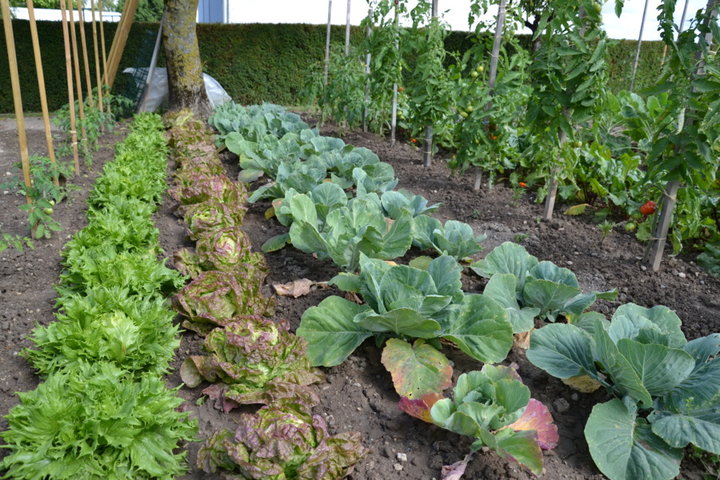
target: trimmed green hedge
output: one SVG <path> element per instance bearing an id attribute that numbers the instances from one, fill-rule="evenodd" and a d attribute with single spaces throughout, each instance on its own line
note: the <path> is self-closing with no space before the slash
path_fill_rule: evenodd
<path id="1" fill-rule="evenodd" d="M 199 24 L 198 31 L 201 54 L 206 72 L 217 79 L 234 99 L 242 103 L 255 103 L 266 101 L 289 105 L 301 103 L 301 91 L 324 57 L 325 25 L 251 24 Z M 38 22 L 49 107 L 54 110 L 67 103 L 65 75 L 64 49 L 60 22 Z M 28 21 L 14 20 L 13 24 L 23 93 L 23 104 L 26 111 L 40 111 L 40 106 Z M 152 50 L 157 24 L 137 23 L 133 25 L 119 70 L 129 66 L 147 66 L 147 60 L 138 61 L 137 58 L 149 58 L 148 51 Z M 610 87 L 614 90 L 628 88 L 635 45 L 635 41 L 616 41 L 610 48 Z M 663 46 L 660 42 L 645 42 L 643 48 L 636 82 L 638 89 L 648 85 L 657 79 Z M 2 54 L 0 65 L 0 112 L 13 112 L 13 106 L 6 55 Z M 446 42 L 448 50 L 461 52 L 472 44 L 470 33 L 452 32 Z M 117 24 L 105 23 L 106 46 L 109 50 Z M 344 38 L 344 27 L 333 26 L 333 41 L 340 43 Z M 116 85 L 119 89 L 129 80 L 127 75 L 119 75 Z M 358 42 L 364 32 L 359 28 L 353 28 L 353 39 Z M 0 51 L 6 52 L 4 36 L 0 36 Z M 91 25 L 86 23 L 87 38 L 92 39 Z M 94 66 L 91 54 L 91 71 L 94 78 Z"/>

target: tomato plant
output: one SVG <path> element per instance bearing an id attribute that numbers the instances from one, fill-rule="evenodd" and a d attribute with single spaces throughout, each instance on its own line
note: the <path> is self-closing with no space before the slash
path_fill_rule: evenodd
<path id="1" fill-rule="evenodd" d="M 566 178 L 574 154 L 571 144 L 565 142 L 574 140 L 576 128 L 589 122 L 605 99 L 606 69 L 605 54 L 607 42 L 602 26 L 602 15 L 595 0 L 585 0 L 578 2 L 568 2 L 557 0 L 548 0 L 546 9 L 541 13 L 533 39 L 539 46 L 535 52 L 529 70 L 533 91 L 531 100 L 528 104 L 527 119 L 532 131 L 536 136 L 529 154 L 533 155 L 539 163 L 536 167 L 537 174 L 546 180 L 546 187 L 540 194 L 547 194 L 545 214 L 546 220 L 552 217 L 558 183 Z M 535 2 L 528 2 L 527 7 L 536 8 Z"/>

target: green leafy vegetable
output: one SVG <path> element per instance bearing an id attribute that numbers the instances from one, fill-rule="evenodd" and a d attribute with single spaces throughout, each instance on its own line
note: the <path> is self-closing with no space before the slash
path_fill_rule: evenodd
<path id="1" fill-rule="evenodd" d="M 48 478 L 60 480 L 82 478 L 97 480 L 152 479 L 173 479 L 187 470 L 183 464 L 185 453 L 174 453 L 181 442 L 193 440 L 197 430 L 196 422 L 189 420 L 188 415 L 177 410 L 182 401 L 166 388 L 163 380 L 155 375 L 144 375 L 137 381 L 132 375 L 110 364 L 101 362 L 93 364 L 83 364 L 73 369 L 52 375 L 34 391 L 20 394 L 21 404 L 13 408 L 7 416 L 10 428 L 1 434 L 11 453 L 0 462 L 0 469 L 7 469 L 7 476 L 18 480 Z"/>
<path id="2" fill-rule="evenodd" d="M 129 295 L 127 289 L 98 286 L 87 291 L 82 295 L 76 294 L 60 299 L 61 310 L 56 321 L 45 327 L 36 327 L 31 338 L 37 348 L 30 350 L 23 350 L 23 354 L 40 374 L 47 375 L 66 369 L 72 369 L 83 363 L 108 362 L 136 375 L 145 372 L 160 374 L 167 372 L 175 349 L 179 346 L 177 326 L 173 325 L 174 312 L 169 310 L 164 299 L 157 297 L 142 298 Z"/>
<path id="3" fill-rule="evenodd" d="M 486 239 L 484 235 L 476 236 L 471 226 L 465 223 L 454 220 L 448 220 L 444 225 L 437 219 L 424 215 L 420 215 L 414 218 L 413 237 L 413 244 L 422 249 L 433 249 L 444 255 L 449 255 L 459 260 L 466 258 L 482 250 L 480 243 Z"/>
<path id="4" fill-rule="evenodd" d="M 460 376 L 454 389 L 453 399 L 442 399 L 435 402 L 430 411 L 433 423 L 458 434 L 470 436 L 476 439 L 472 446 L 473 451 L 485 446 L 495 451 L 502 457 L 515 459 L 538 475 L 542 470 L 543 466 L 540 442 L 546 447 L 553 448 L 557 442 L 557 428 L 552 423 L 552 419 L 546 408 L 538 417 L 536 412 L 531 411 L 531 415 L 536 414 L 534 425 L 538 430 L 528 429 L 529 416 L 522 419 L 530 401 L 530 390 L 522 383 L 514 370 L 508 367 L 485 365 L 481 371 L 473 371 Z M 533 403 L 532 408 L 543 410 L 537 403 Z"/>
<path id="5" fill-rule="evenodd" d="M 549 325 L 535 332 L 527 356 L 530 361 L 552 375 L 564 378 L 586 374 L 619 398 L 596 406 L 590 416 L 585 432 L 592 456 L 601 471 L 612 479 L 670 479 L 677 475 L 683 447 L 691 444 L 716 454 L 720 452 L 720 444 L 715 440 L 720 432 L 720 417 L 717 405 L 720 398 L 720 360 L 714 358 L 720 351 L 720 336 L 716 334 L 687 342 L 681 330 L 679 317 L 667 308 L 658 306 L 649 309 L 629 303 L 618 308 L 609 325 L 597 319 L 592 329 L 577 325 Z M 611 450 L 607 449 L 609 444 L 616 446 Z"/>
<path id="6" fill-rule="evenodd" d="M 552 322 L 556 321 L 559 316 L 565 316 L 571 322 L 578 318 L 598 299 L 612 300 L 617 297 L 617 291 L 583 293 L 574 273 L 568 269 L 559 267 L 550 261 L 539 262 L 521 246 L 507 241 L 489 253 L 486 258 L 472 265 L 471 269 L 479 275 L 491 279 L 489 294 L 507 308 L 511 316 L 516 331 L 523 331 L 532 327 L 531 316 L 538 316 Z M 508 287 L 512 281 L 507 274 L 515 276 L 515 299 Z M 496 274 L 505 276 L 493 280 Z"/>
<path id="7" fill-rule="evenodd" d="M 431 260 L 426 270 L 402 265 L 394 265 L 360 255 L 361 274 L 340 274 L 330 281 L 342 290 L 360 293 L 367 305 L 360 306 L 338 297 L 330 297 L 317 306 L 306 310 L 296 334 L 308 339 L 310 359 L 314 365 L 332 366 L 341 363 L 367 337 L 377 335 L 381 338 L 388 335 L 429 339 L 443 338 L 453 343 L 470 356 L 482 361 L 499 361 L 504 359 L 512 343 L 512 328 L 504 309 L 488 297 L 480 295 L 463 295 L 460 278 L 461 268 L 452 257 L 444 256 Z"/>

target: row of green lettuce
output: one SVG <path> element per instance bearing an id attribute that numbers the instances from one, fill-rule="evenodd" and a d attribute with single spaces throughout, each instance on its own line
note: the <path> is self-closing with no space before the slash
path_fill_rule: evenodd
<path id="1" fill-rule="evenodd" d="M 20 402 L 7 416 L 10 428 L 1 434 L 10 453 L 0 463 L 0 469 L 7 470 L 3 478 L 24 479 L 171 479 L 185 472 L 185 452 L 178 451 L 182 443 L 195 439 L 197 424 L 178 408 L 183 401 L 165 386 L 163 375 L 169 371 L 175 349 L 179 346 L 178 329 L 173 323 L 174 314 L 165 298 L 183 284 L 184 278 L 157 258 L 162 254 L 152 216 L 166 188 L 167 147 L 160 117 L 150 114 L 136 116 L 127 139 L 117 145 L 115 160 L 107 164 L 88 199 L 88 224 L 65 245 L 58 293 L 56 321 L 46 326 L 37 326 L 30 338 L 35 346 L 22 352 L 44 381 L 34 390 L 19 394 Z"/>
<path id="2" fill-rule="evenodd" d="M 209 474 L 223 470 L 237 478 L 257 480 L 305 479 L 310 480 L 333 480 L 347 476 L 366 451 L 357 432 L 329 436 L 324 418 L 311 413 L 320 400 L 310 386 L 323 380 L 322 372 L 310 366 L 305 340 L 289 332 L 287 322 L 269 319 L 274 309 L 274 299 L 263 295 L 261 288 L 268 271 L 263 254 L 252 251 L 252 245 L 241 227 L 246 209 L 247 190 L 244 185 L 229 180 L 215 150 L 213 135 L 205 125 L 188 113 L 182 112 L 169 117 L 172 155 L 178 167 L 171 195 L 179 204 L 178 214 L 184 218 L 191 239 L 196 242 L 194 249 L 186 248 L 174 253 L 175 266 L 193 280 L 177 294 L 177 308 L 185 318 L 184 326 L 205 337 L 203 354 L 186 358 L 181 368 L 181 377 L 188 387 L 195 388 L 205 381 L 212 383 L 202 391 L 218 409 L 228 412 L 241 405 L 263 405 L 255 414 L 242 414 L 236 431 L 224 429 L 213 434 L 198 452 L 197 467 Z"/>
<path id="3" fill-rule="evenodd" d="M 682 449 L 690 444 L 713 453 L 720 453 L 720 359 L 720 338 L 717 334 L 686 342 L 678 316 L 663 306 L 648 308 L 628 303 L 619 307 L 609 322 L 602 314 L 588 310 L 598 299 L 613 300 L 617 292 L 582 292 L 574 272 L 546 261 L 539 261 L 518 244 L 504 243 L 470 268 L 489 280 L 482 295 L 462 292 L 460 255 L 453 251 L 466 237 L 448 235 L 448 222 L 431 230 L 434 243 L 424 245 L 427 201 L 408 192 L 393 192 L 397 182 L 390 167 L 368 153 L 312 131 L 297 116 L 270 105 L 243 108 L 235 105 L 221 108 L 210 121 L 220 131 L 220 141 L 239 156 L 242 180 L 255 180 L 266 174 L 272 180 L 252 193 L 249 200 L 272 199 L 270 211 L 290 232 L 265 244 L 266 251 L 283 246 L 286 241 L 303 251 L 332 260 L 344 271 L 329 282 L 362 298 L 362 305 L 334 295 L 304 313 L 297 334 L 308 340 L 308 353 L 314 365 L 334 366 L 344 361 L 366 338 L 375 337 L 379 345 L 385 342 L 382 359 L 401 398 L 401 408 L 412 415 L 455 432 L 475 437 L 474 450 L 486 445 L 506 457 L 512 457 L 536 472 L 542 469 L 541 447 L 554 444 L 546 408 L 541 415 L 529 407 L 529 394 L 518 393 L 525 388 L 509 371 L 486 365 L 482 372 L 471 372 L 458 380 L 452 401 L 441 393 L 451 385 L 452 367 L 441 351 L 441 341 L 450 343 L 477 360 L 488 363 L 504 361 L 512 345 L 513 333 L 530 331 L 534 325 L 564 319 L 567 323 L 546 325 L 533 333 L 527 358 L 537 366 L 577 387 L 606 389 L 615 399 L 595 406 L 585 430 L 591 453 L 600 470 L 613 479 L 671 479 L 679 473 Z M 423 250 L 436 250 L 440 257 L 417 257 L 406 266 L 387 261 L 405 255 L 411 243 Z M 515 424 L 527 412 L 544 422 Z"/>

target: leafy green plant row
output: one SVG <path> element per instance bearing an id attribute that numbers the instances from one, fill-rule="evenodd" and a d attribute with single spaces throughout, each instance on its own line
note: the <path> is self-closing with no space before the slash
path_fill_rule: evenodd
<path id="1" fill-rule="evenodd" d="M 377 165 L 363 162 L 363 158 L 380 162 L 371 152 L 353 148 L 336 139 L 318 136 L 295 117 L 272 105 L 244 108 L 229 104 L 212 118 L 231 151 L 238 142 L 245 149 L 240 154 L 241 178 L 252 179 L 247 170 L 272 164 L 266 159 L 281 159 L 276 177 L 310 171 L 309 163 L 320 155 L 320 144 L 328 146 L 326 155 L 343 159 L 346 173 L 353 169 L 354 185 L 341 176 L 342 170 L 335 170 L 326 181 L 327 170 L 321 168 L 303 193 L 289 187 L 282 199 L 274 199 L 272 212 L 282 224 L 290 226 L 289 233 L 280 237 L 281 243 L 289 239 L 297 249 L 331 260 L 352 273 L 342 273 L 329 282 L 343 290 L 362 297 L 362 305 L 334 295 L 304 313 L 297 334 L 309 342 L 308 354 L 313 365 L 334 366 L 344 361 L 365 339 L 374 336 L 379 344 L 385 343 L 383 362 L 392 375 L 404 410 L 429 422 L 476 438 L 473 451 L 487 445 L 503 456 L 516 459 L 536 472 L 542 471 L 541 447 L 553 448 L 558 433 L 546 408 L 538 402 L 531 409 L 529 393 L 512 369 L 472 372 L 472 387 L 457 384 L 454 403 L 442 398 L 442 391 L 449 386 L 452 369 L 449 361 L 440 351 L 440 340 L 452 343 L 473 358 L 486 362 L 504 361 L 513 341 L 513 327 L 506 309 L 487 295 L 466 295 L 461 288 L 462 267 L 454 257 L 442 253 L 469 252 L 457 255 L 460 259 L 479 250 L 471 226 L 450 220 L 444 225 L 426 214 L 439 207 L 409 192 L 366 188 L 379 185 L 378 179 L 358 166 Z M 434 249 L 442 255 L 438 258 L 420 257 L 407 266 L 385 261 L 403 256 L 413 243 L 424 249 Z M 543 417 L 533 428 L 509 428 L 525 412 Z M 223 363 L 216 361 L 209 367 L 199 362 L 191 366 L 193 373 L 222 374 L 212 368 Z M 505 387 L 529 394 L 518 396 L 515 404 L 504 404 Z M 280 184 L 280 180 L 256 191 L 270 192 Z M 246 142 L 244 135 L 268 139 L 261 142 Z M 350 199 L 344 188 L 353 188 L 355 196 Z M 272 167 L 263 169 L 262 174 L 275 175 Z M 411 346 L 407 339 L 418 339 Z M 397 183 L 393 176 L 390 189 Z"/>
<path id="2" fill-rule="evenodd" d="M 267 270 L 263 254 L 252 252 L 251 244 L 241 228 L 247 196 L 244 186 L 228 179 L 213 146 L 213 136 L 202 123 L 182 113 L 170 118 L 173 153 L 179 167 L 171 194 L 179 204 L 179 214 L 184 217 L 190 235 L 196 242 L 195 250 L 183 249 L 175 254 L 175 266 L 194 279 L 177 295 L 179 311 L 187 318 L 185 325 L 205 337 L 205 354 L 187 358 L 181 368 L 181 377 L 188 387 L 195 388 L 205 381 L 212 383 L 202 391 L 218 408 L 227 412 L 240 405 L 257 404 L 265 405 L 254 415 L 243 415 L 237 434 L 227 430 L 219 431 L 203 445 L 198 456 L 198 467 L 209 473 L 226 470 L 246 479 L 282 479 L 286 478 L 331 480 L 341 478 L 350 473 L 354 465 L 366 453 L 358 433 L 329 436 L 323 419 L 310 412 L 320 399 L 308 386 L 323 379 L 322 373 L 310 365 L 304 340 L 289 332 L 287 323 L 274 321 L 264 316 L 272 313 L 273 301 L 262 294 L 261 289 Z"/>
<path id="3" fill-rule="evenodd" d="M 218 108 L 209 121 L 220 131 L 220 142 L 238 156 L 241 168 L 240 179 L 249 183 L 267 175 L 272 181 L 259 187 L 250 197 L 250 202 L 268 198 L 274 203 L 268 213 L 290 228 L 288 233 L 271 238 L 262 248 L 267 252 L 277 250 L 290 243 L 300 250 L 330 259 L 344 270 L 357 272 L 360 253 L 374 258 L 391 259 L 403 256 L 412 245 L 462 259 L 480 251 L 483 238 L 475 236 L 470 225 L 451 220 L 444 224 L 428 215 L 440 206 L 430 204 L 421 196 L 405 191 L 393 191 L 398 182 L 391 165 L 380 161 L 377 155 L 365 148 L 356 148 L 337 138 L 321 136 L 298 117 L 277 106 L 268 104 L 246 107 L 228 103 Z"/>
<path id="4" fill-rule="evenodd" d="M 180 444 L 196 437 L 197 423 L 177 409 L 183 401 L 167 389 L 162 378 L 179 343 L 171 312 L 164 298 L 182 284 L 183 277 L 157 260 L 159 254 L 158 231 L 152 224 L 151 217 L 164 191 L 167 148 L 159 116 L 144 114 L 134 118 L 131 134 L 117 146 L 115 161 L 107 164 L 89 199 L 88 226 L 76 234 L 63 251 L 63 270 L 60 277 L 57 321 L 45 327 L 37 327 L 30 338 L 36 346 L 22 352 L 45 380 L 33 391 L 20 394 L 21 403 L 7 415 L 10 428 L 2 436 L 10 453 L 0 464 L 0 468 L 7 470 L 3 478 L 171 479 L 185 472 L 185 453 L 177 452 Z"/>

